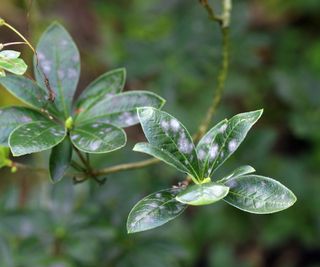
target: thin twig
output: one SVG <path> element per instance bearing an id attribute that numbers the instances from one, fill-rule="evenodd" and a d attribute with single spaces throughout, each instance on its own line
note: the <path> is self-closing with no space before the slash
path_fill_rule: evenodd
<path id="1" fill-rule="evenodd" d="M 160 162 L 160 160 L 155 158 L 151 158 L 153 159 L 150 159 L 139 161 L 138 162 L 121 164 L 109 167 L 99 170 L 95 172 L 95 175 L 101 176 L 102 175 L 107 175 L 109 174 L 118 172 L 123 171 L 137 169 L 152 165 Z"/>
<path id="2" fill-rule="evenodd" d="M 14 45 L 21 45 L 22 44 L 27 45 L 27 43 L 25 42 L 10 42 L 8 43 L 2 44 L 3 47 Z"/>
<path id="3" fill-rule="evenodd" d="M 222 59 L 221 66 L 217 79 L 217 85 L 215 89 L 214 94 L 212 101 L 212 103 L 209 108 L 202 123 L 201 124 L 198 131 L 194 137 L 195 141 L 197 141 L 204 135 L 207 130 L 221 100 L 221 99 L 225 85 L 226 78 L 227 78 L 229 62 L 229 28 L 227 27 L 221 27 L 222 35 Z"/>

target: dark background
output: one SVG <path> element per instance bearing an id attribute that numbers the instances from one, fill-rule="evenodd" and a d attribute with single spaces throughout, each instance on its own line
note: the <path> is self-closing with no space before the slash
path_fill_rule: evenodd
<path id="1" fill-rule="evenodd" d="M 275 178 L 294 191 L 298 199 L 297 203 L 286 211 L 270 215 L 254 215 L 242 212 L 222 202 L 209 206 L 188 209 L 181 217 L 158 229 L 133 235 L 126 235 L 125 223 L 127 215 L 134 204 L 142 197 L 154 191 L 169 187 L 184 177 L 162 163 L 144 169 L 111 175 L 106 184 L 100 187 L 92 182 L 73 186 L 70 177 L 53 187 L 46 175 L 28 171 L 20 171 L 12 176 L 7 169 L 0 172 L 0 267 L 80 267 L 84 266 L 101 267 L 173 267 L 177 266 L 204 267 L 246 266 L 313 267 L 320 266 L 320 25 L 320 2 L 316 0 L 276 0 L 260 1 L 238 0 L 233 3 L 231 31 L 231 53 L 230 72 L 222 102 L 211 124 L 240 112 L 264 108 L 264 114 L 235 155 L 230 158 L 218 174 L 225 174 L 237 166 L 247 164 L 254 166 L 259 174 Z M 54 20 L 60 21 L 70 32 L 81 51 L 82 61 L 82 72 L 79 91 L 100 74 L 118 67 L 126 67 L 128 76 L 125 90 L 152 90 L 167 99 L 166 110 L 178 118 L 194 133 L 203 117 L 212 97 L 215 79 L 220 63 L 221 40 L 218 26 L 207 19 L 207 14 L 196 0 L 100 0 L 41 0 L 35 1 L 1 0 L 0 16 L 19 29 L 35 44 L 43 30 Z M 125 149 L 94 158 L 96 166 L 105 166 L 147 158 L 131 151 L 133 145 L 144 137 L 138 126 L 128 129 L 129 143 Z M 47 167 L 48 153 L 44 153 L 18 159 L 24 163 Z M 0 87 L 0 106 L 20 104 Z M 1 42 L 17 40 L 15 36 L 4 29 L 0 29 Z M 31 53 L 26 48 L 19 47 L 30 66 Z"/>

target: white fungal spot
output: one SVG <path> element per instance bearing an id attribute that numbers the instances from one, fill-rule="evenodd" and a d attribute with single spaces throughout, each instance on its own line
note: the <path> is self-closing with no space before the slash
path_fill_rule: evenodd
<path id="1" fill-rule="evenodd" d="M 51 62 L 46 60 L 45 60 L 41 62 L 41 65 L 43 70 L 46 74 L 50 74 L 49 73 L 51 70 Z"/>
<path id="2" fill-rule="evenodd" d="M 161 126 L 164 131 L 167 132 L 168 131 L 170 127 L 168 122 L 164 120 L 163 119 L 160 123 Z"/>
<path id="3" fill-rule="evenodd" d="M 130 112 L 124 112 L 119 118 L 121 122 L 128 126 L 131 125 L 135 124 L 137 120 L 137 117 L 136 116 L 131 114 Z"/>
<path id="4" fill-rule="evenodd" d="M 160 193 L 156 193 L 155 197 L 156 195 L 156 198 L 161 198 L 162 196 L 162 194 Z"/>
<path id="5" fill-rule="evenodd" d="M 73 62 L 78 63 L 80 59 L 78 54 L 77 53 L 73 55 L 72 60 Z"/>
<path id="6" fill-rule="evenodd" d="M 77 77 L 77 73 L 76 69 L 70 68 L 67 70 L 67 74 L 68 78 L 73 79 L 71 78 L 76 78 Z"/>
<path id="7" fill-rule="evenodd" d="M 227 124 L 223 124 L 219 129 L 219 132 L 222 133 L 226 130 L 227 126 Z"/>
<path id="8" fill-rule="evenodd" d="M 186 137 L 184 133 L 182 132 L 179 137 L 178 142 L 178 148 L 180 152 L 187 154 L 191 153 L 193 149 L 193 146 L 191 142 L 189 142 L 189 141 Z"/>
<path id="9" fill-rule="evenodd" d="M 73 135 L 71 137 L 72 140 L 75 140 L 79 138 L 79 135 L 77 134 Z"/>
<path id="10" fill-rule="evenodd" d="M 99 124 L 98 123 L 94 123 L 93 125 L 92 123 L 92 128 L 98 128 L 99 126 Z"/>
<path id="11" fill-rule="evenodd" d="M 235 150 L 237 147 L 237 141 L 234 139 L 230 141 L 228 145 L 228 148 L 230 152 L 236 151 Z"/>
<path id="12" fill-rule="evenodd" d="M 96 151 L 101 145 L 101 140 L 97 140 L 95 141 L 90 144 L 90 148 L 92 151 Z"/>
<path id="13" fill-rule="evenodd" d="M 206 144 L 212 143 L 211 142 L 212 138 L 210 136 L 206 136 L 203 142 Z"/>
<path id="14" fill-rule="evenodd" d="M 175 119 L 171 119 L 170 121 L 170 125 L 173 131 L 176 132 L 180 129 L 180 123 Z"/>
<path id="15" fill-rule="evenodd" d="M 208 152 L 209 154 L 209 158 L 212 160 L 216 158 L 218 152 L 218 148 L 219 148 L 217 144 L 213 144 L 210 148 Z"/>
<path id="16" fill-rule="evenodd" d="M 67 40 L 63 39 L 62 41 L 61 39 L 60 45 L 64 47 L 68 44 Z"/>
<path id="17" fill-rule="evenodd" d="M 37 56 L 40 61 L 44 60 L 45 59 L 45 55 L 41 52 L 37 52 Z"/>
<path id="18" fill-rule="evenodd" d="M 61 81 L 63 79 L 65 75 L 63 71 L 61 70 L 59 70 L 57 71 L 58 77 Z"/>
<path id="19" fill-rule="evenodd" d="M 22 116 L 21 118 L 21 122 L 26 123 L 32 121 L 32 119 L 26 116 Z"/>
<path id="20" fill-rule="evenodd" d="M 202 149 L 201 148 L 198 152 L 198 156 L 199 160 L 203 160 L 205 158 L 206 154 L 206 152 Z"/>

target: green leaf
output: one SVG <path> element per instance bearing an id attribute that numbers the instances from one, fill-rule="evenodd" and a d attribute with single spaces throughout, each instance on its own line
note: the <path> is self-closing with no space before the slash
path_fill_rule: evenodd
<path id="1" fill-rule="evenodd" d="M 70 116 L 72 102 L 79 78 L 80 74 L 80 57 L 79 52 L 72 38 L 66 30 L 59 23 L 53 23 L 42 35 L 37 46 L 37 54 L 39 63 L 38 68 L 35 67 L 35 74 L 37 82 L 44 88 L 46 89 L 44 72 L 49 81 L 51 89 L 55 92 L 56 96 L 55 102 L 60 112 L 64 115 L 65 119 Z M 37 66 L 37 60 L 35 57 L 33 66 Z M 38 71 L 40 67 L 42 71 Z"/>
<path id="2" fill-rule="evenodd" d="M 296 202 L 296 198 L 294 194 L 287 188 L 283 185 L 277 181 L 270 178 L 256 175 L 248 175 L 244 176 L 238 176 L 227 180 L 224 184 L 230 188 L 229 194 L 223 199 L 228 203 L 240 209 L 251 213 L 264 214 L 272 213 L 280 211 L 288 208 Z"/>
<path id="3" fill-rule="evenodd" d="M 134 146 L 133 151 L 145 153 L 157 158 L 174 167 L 178 170 L 182 172 L 187 173 L 189 172 L 188 168 L 185 166 L 178 160 L 165 150 L 164 149 L 160 149 L 148 143 L 139 143 Z"/>
<path id="4" fill-rule="evenodd" d="M 197 146 L 197 151 L 201 165 L 202 172 L 202 176 L 207 177 L 211 176 L 216 169 L 223 164 L 224 161 L 232 155 L 242 142 L 251 128 L 256 122 L 262 114 L 263 110 L 257 110 L 257 111 L 242 113 L 238 114 L 230 119 L 229 121 L 225 120 L 221 122 L 210 130 L 200 141 Z"/>
<path id="5" fill-rule="evenodd" d="M 176 199 L 180 202 L 185 204 L 197 206 L 202 205 L 206 205 L 214 203 L 222 199 L 227 195 L 229 191 L 229 187 L 219 184 L 208 182 L 209 183 L 198 184 L 194 184 L 190 186 L 187 187 L 187 188 L 177 195 Z"/>
<path id="6" fill-rule="evenodd" d="M 39 110 L 47 109 L 54 114 L 58 113 L 53 103 L 50 103 L 47 99 L 47 92 L 30 79 L 22 76 L 8 75 L 6 77 L 0 78 L 0 84 L 6 88 L 10 93 L 20 100 L 26 104 Z"/>
<path id="7" fill-rule="evenodd" d="M 22 75 L 26 72 L 27 68 L 27 66 L 23 59 L 19 58 L 20 54 L 21 53 L 16 51 L 10 50 L 3 50 L 5 51 L 0 51 L 0 69 L 2 69 L 17 75 Z"/>
<path id="8" fill-rule="evenodd" d="M 228 175 L 224 177 L 220 180 L 218 182 L 220 183 L 225 181 L 234 177 L 241 176 L 255 172 L 256 170 L 252 167 L 248 165 L 244 165 L 236 169 L 231 173 Z"/>
<path id="9" fill-rule="evenodd" d="M 47 121 L 47 118 L 37 111 L 34 110 L 29 108 L 23 107 L 10 107 L 6 108 L 0 109 L 0 145 L 7 146 L 8 146 L 8 139 L 11 132 L 20 125 L 36 121 Z"/>
<path id="10" fill-rule="evenodd" d="M 138 109 L 138 114 L 141 125 L 145 135 L 150 144 L 162 151 L 165 151 L 174 158 L 187 168 L 190 175 L 196 178 L 199 178 L 199 168 L 197 156 L 191 136 L 186 129 L 178 120 L 167 113 L 150 107 Z"/>
<path id="11" fill-rule="evenodd" d="M 77 123 L 81 124 L 85 123 L 89 121 L 96 121 L 108 123 L 115 125 L 119 127 L 126 127 L 131 126 L 139 122 L 137 115 L 136 109 L 140 107 L 153 107 L 160 108 L 165 104 L 165 100 L 159 96 L 153 93 L 144 91 L 130 91 L 123 93 L 119 94 L 112 97 L 108 97 L 96 103 L 92 108 L 80 113 L 76 119 Z"/>
<path id="12" fill-rule="evenodd" d="M 119 93 L 123 90 L 126 78 L 126 72 L 124 68 L 119 68 L 121 69 L 116 69 L 106 73 L 100 76 L 95 80 L 91 83 L 88 86 L 82 93 L 78 99 L 76 106 L 78 111 L 83 111 L 89 108 L 102 99 L 106 99 Z"/>
<path id="13" fill-rule="evenodd" d="M 9 156 L 10 151 L 8 147 L 6 147 L 0 146 L 0 168 L 10 165 L 8 164 L 11 163 L 11 159 L 10 161 Z"/>
<path id="14" fill-rule="evenodd" d="M 18 57 L 22 54 L 20 52 L 12 50 L 4 50 L 0 51 L 0 59 L 1 57 L 9 59 L 13 59 L 20 58 Z"/>
<path id="15" fill-rule="evenodd" d="M 69 168 L 72 157 L 72 145 L 68 136 L 61 142 L 61 143 L 54 147 L 52 149 L 51 156 L 50 154 L 49 169 L 50 177 L 53 183 L 55 183 L 61 180 L 64 176 L 68 168 Z"/>
<path id="16" fill-rule="evenodd" d="M 121 129 L 115 126 L 105 123 L 95 122 L 91 123 L 84 124 L 76 128 L 71 131 L 71 140 L 74 145 L 80 150 L 84 152 L 91 153 L 106 153 L 122 148 L 126 143 L 126 137 L 125 132 Z"/>
<path id="17" fill-rule="evenodd" d="M 175 199 L 176 195 L 182 190 L 178 188 L 170 188 L 153 193 L 139 201 L 133 208 L 130 213 L 127 220 L 127 229 L 128 233 L 133 233 L 147 230 L 155 228 L 160 226 L 172 220 L 178 216 L 186 209 L 187 205 L 179 202 Z"/>
<path id="18" fill-rule="evenodd" d="M 19 156 L 32 153 L 39 152 L 50 149 L 58 144 L 65 138 L 66 134 L 65 128 L 59 125 L 54 122 L 48 120 L 46 121 L 40 121 L 28 123 L 21 126 L 17 128 L 10 134 L 9 139 L 9 145 L 14 156 Z"/>

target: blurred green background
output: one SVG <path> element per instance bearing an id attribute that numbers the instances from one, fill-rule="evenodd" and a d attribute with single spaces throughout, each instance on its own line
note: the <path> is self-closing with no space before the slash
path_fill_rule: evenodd
<path id="1" fill-rule="evenodd" d="M 74 186 L 70 178 L 53 186 L 46 175 L 23 170 L 13 175 L 7 170 L 0 171 L 0 267 L 143 267 L 207 267 L 246 266 L 313 267 L 320 266 L 320 33 L 320 0 L 254 0 L 238 0 L 233 3 L 231 31 L 231 53 L 230 72 L 222 102 L 212 124 L 240 112 L 264 108 L 264 114 L 240 148 L 218 173 L 223 175 L 237 166 L 247 164 L 254 166 L 259 174 L 276 178 L 297 194 L 298 202 L 286 211 L 271 215 L 252 215 L 236 209 L 223 202 L 199 208 L 190 208 L 179 218 L 158 229 L 133 235 L 126 235 L 125 223 L 127 215 L 134 204 L 142 197 L 154 191 L 169 187 L 184 178 L 169 167 L 159 164 L 143 169 L 110 175 L 105 185 L 99 186 L 92 182 Z M 67 0 L 1 0 L 0 16 L 15 26 L 35 44 L 43 30 L 54 20 L 60 20 L 71 33 L 81 52 L 82 60 L 82 73 L 79 92 L 93 79 L 104 72 L 122 66 L 126 68 L 128 75 L 126 89 L 152 90 L 167 99 L 165 110 L 177 117 L 194 133 L 210 102 L 220 61 L 221 40 L 218 26 L 208 20 L 206 13 L 196 0 Z M 127 129 L 129 143 L 127 147 L 117 152 L 94 158 L 96 167 L 139 160 L 147 157 L 131 151 L 133 144 L 144 138 L 139 126 Z M 48 152 L 29 157 L 19 158 L 20 162 L 42 167 L 48 163 Z M 5 106 L 18 103 L 0 87 L 0 105 Z M 16 36 L 4 29 L 0 29 L 1 42 L 16 40 Z M 22 48 L 23 56 L 31 65 L 31 55 L 27 48 Z"/>

